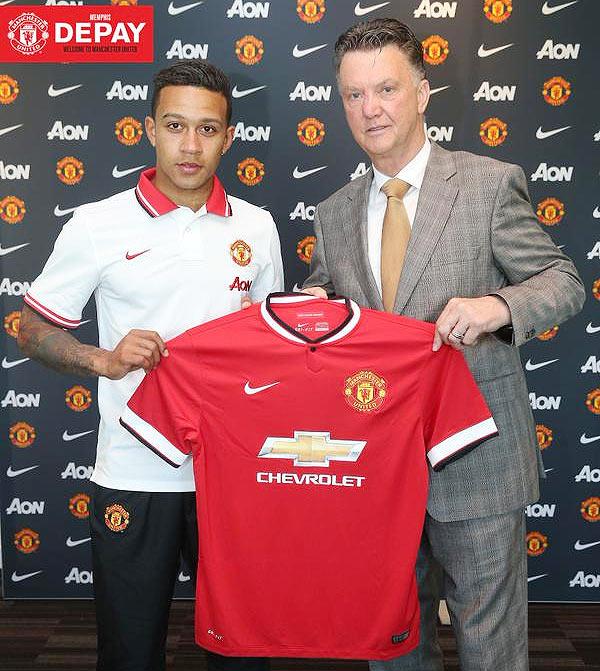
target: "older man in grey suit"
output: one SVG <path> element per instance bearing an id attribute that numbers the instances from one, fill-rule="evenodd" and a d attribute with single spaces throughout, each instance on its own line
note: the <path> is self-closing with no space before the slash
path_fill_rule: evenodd
<path id="1" fill-rule="evenodd" d="M 346 295 L 363 305 L 437 323 L 433 350 L 445 344 L 462 350 L 494 416 L 501 435 L 431 476 L 428 509 L 417 570 L 422 614 L 421 643 L 416 651 L 390 662 L 371 662 L 371 669 L 440 671 L 444 666 L 436 635 L 436 617 L 441 589 L 447 598 L 462 671 L 523 671 L 528 669 L 527 634 L 527 596 L 524 507 L 537 499 L 541 465 L 524 376 L 516 346 L 580 311 L 585 295 L 575 267 L 538 225 L 529 201 L 525 177 L 519 167 L 464 152 L 448 152 L 428 142 L 423 128 L 430 87 L 424 73 L 421 45 L 407 26 L 394 19 L 377 19 L 351 27 L 336 41 L 336 70 L 347 121 L 356 141 L 370 157 L 374 168 L 318 205 L 315 220 L 317 242 L 306 286 L 310 292 Z"/>

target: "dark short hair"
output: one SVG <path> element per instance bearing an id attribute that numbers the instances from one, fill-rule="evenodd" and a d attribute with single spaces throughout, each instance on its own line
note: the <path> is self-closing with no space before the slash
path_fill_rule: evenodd
<path id="1" fill-rule="evenodd" d="M 214 65 L 202 60 L 189 60 L 178 62 L 156 73 L 153 78 L 153 91 L 151 105 L 151 116 L 155 117 L 161 90 L 167 86 L 193 86 L 220 93 L 225 97 L 227 105 L 227 125 L 231 122 L 232 109 L 230 81 L 225 73 Z"/>
<path id="2" fill-rule="evenodd" d="M 346 53 L 353 51 L 363 51 L 380 50 L 388 44 L 394 44 L 406 55 L 410 63 L 421 77 L 425 79 L 425 71 L 423 57 L 423 46 L 409 27 L 395 18 L 378 18 L 355 24 L 339 36 L 334 47 L 334 62 L 336 74 L 339 74 L 340 65 L 343 57 Z"/>

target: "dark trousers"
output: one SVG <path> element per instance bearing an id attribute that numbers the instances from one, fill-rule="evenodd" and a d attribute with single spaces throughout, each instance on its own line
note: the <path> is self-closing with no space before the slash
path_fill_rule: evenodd
<path id="1" fill-rule="evenodd" d="M 91 483 L 92 504 L 90 518 L 98 645 L 97 671 L 166 671 L 166 640 L 170 605 L 182 554 L 195 577 L 198 554 L 195 493 L 161 492 L 157 493 L 124 491 L 105 488 Z M 262 671 L 268 669 L 268 661 L 261 658 L 228 658 L 207 652 L 209 671 Z M 121 506 L 129 515 L 128 523 L 121 532 L 109 528 L 105 519 L 106 509 L 114 505 Z M 114 528 L 119 520 L 118 515 L 108 519 Z"/>

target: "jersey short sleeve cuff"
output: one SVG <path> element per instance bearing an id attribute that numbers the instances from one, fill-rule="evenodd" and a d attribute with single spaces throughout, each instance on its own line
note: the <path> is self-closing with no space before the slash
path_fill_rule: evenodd
<path id="1" fill-rule="evenodd" d="M 434 471 L 440 471 L 444 466 L 472 449 L 485 440 L 498 434 L 498 430 L 493 418 L 490 417 L 447 438 L 431 448 L 427 453 L 428 459 Z"/>

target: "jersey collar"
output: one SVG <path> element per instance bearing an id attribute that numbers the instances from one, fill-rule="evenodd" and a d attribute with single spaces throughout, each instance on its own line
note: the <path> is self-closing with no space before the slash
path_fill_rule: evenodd
<path id="1" fill-rule="evenodd" d="M 136 197 L 141 206 L 153 217 L 161 216 L 170 212 L 178 207 L 173 201 L 155 187 L 152 181 L 156 173 L 156 168 L 151 168 L 142 172 L 135 190 Z M 217 176 L 213 175 L 213 187 L 209 197 L 205 205 L 206 212 L 224 217 L 232 216 L 231 207 L 223 186 Z"/>
<path id="2" fill-rule="evenodd" d="M 347 316 L 338 327 L 322 337 L 312 339 L 302 333 L 296 331 L 276 315 L 271 306 L 273 304 L 291 304 L 312 301 L 328 301 L 311 295 L 299 293 L 288 294 L 283 292 L 269 294 L 261 305 L 261 314 L 267 325 L 274 331 L 290 341 L 303 344 L 323 344 L 336 342 L 352 332 L 360 320 L 360 308 L 353 300 L 343 297 L 337 297 L 329 300 L 346 306 Z"/>

